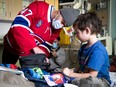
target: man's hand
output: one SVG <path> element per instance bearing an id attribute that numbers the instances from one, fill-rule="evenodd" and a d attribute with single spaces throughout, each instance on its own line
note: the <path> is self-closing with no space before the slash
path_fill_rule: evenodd
<path id="1" fill-rule="evenodd" d="M 40 53 L 45 54 L 45 52 L 44 52 L 38 47 L 34 47 L 33 50 L 33 52 L 36 54 L 40 54 L 38 53 L 42 54 Z M 46 62 L 49 63 L 49 60 L 46 56 Z"/>
<path id="2" fill-rule="evenodd" d="M 46 53 L 39 48 L 40 47 L 34 47 L 33 50 L 34 53 L 37 54 L 41 53 L 45 54 Z"/>

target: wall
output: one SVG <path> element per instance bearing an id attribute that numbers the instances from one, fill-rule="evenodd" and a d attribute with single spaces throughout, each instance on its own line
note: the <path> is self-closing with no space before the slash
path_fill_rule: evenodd
<path id="1" fill-rule="evenodd" d="M 8 31 L 11 24 L 12 23 L 4 23 L 0 22 L 0 39 L 4 38 L 3 37 Z"/>
<path id="2" fill-rule="evenodd" d="M 116 26 L 116 8 L 115 10 L 116 6 L 116 0 L 110 0 L 110 26 L 111 34 L 112 38 L 116 38 L 116 28 L 115 30 Z"/>
<path id="3" fill-rule="evenodd" d="M 0 42 L 4 40 L 3 39 L 4 36 L 8 31 L 11 24 L 12 23 L 4 23 L 0 22 Z M 2 58 L 3 45 L 1 42 L 0 44 L 0 62 L 1 64 Z"/>
<path id="4" fill-rule="evenodd" d="M 104 32 L 105 33 L 101 32 L 101 36 L 104 36 L 109 35 L 109 6 L 110 8 L 109 1 L 107 0 L 103 0 L 105 1 L 101 0 L 101 2 L 98 0 L 90 0 L 91 6 L 92 6 L 91 11 L 92 11 L 96 12 L 98 16 L 102 22 Z"/>
<path id="5" fill-rule="evenodd" d="M 111 33 L 110 34 L 113 40 L 112 39 L 113 43 L 113 53 L 114 55 L 114 50 L 116 50 L 116 46 L 114 46 L 114 43 L 116 42 L 114 42 L 116 38 L 116 15 L 115 17 L 116 13 L 116 8 L 115 10 L 116 6 L 116 0 L 110 0 L 110 25 L 109 23 L 110 27 L 109 25 L 110 31 Z"/>

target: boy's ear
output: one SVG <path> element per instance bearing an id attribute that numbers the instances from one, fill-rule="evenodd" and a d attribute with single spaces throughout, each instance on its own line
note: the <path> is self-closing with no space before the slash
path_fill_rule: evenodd
<path id="1" fill-rule="evenodd" d="M 85 30 L 87 34 L 91 34 L 91 31 L 89 27 L 85 27 L 87 28 Z"/>

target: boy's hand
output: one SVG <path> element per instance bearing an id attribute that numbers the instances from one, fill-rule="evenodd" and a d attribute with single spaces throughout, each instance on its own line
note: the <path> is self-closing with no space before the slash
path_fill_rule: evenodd
<path id="1" fill-rule="evenodd" d="M 63 69 L 63 73 L 67 76 L 69 76 L 71 71 L 69 71 L 71 70 L 67 67 Z"/>
<path id="2" fill-rule="evenodd" d="M 53 57 L 55 57 L 56 59 L 57 55 L 57 52 L 55 50 L 51 50 L 53 51 L 51 52 Z"/>
<path id="3" fill-rule="evenodd" d="M 70 77 L 70 75 L 74 73 L 74 69 L 70 69 L 67 67 L 63 69 L 63 72 L 65 75 Z"/>

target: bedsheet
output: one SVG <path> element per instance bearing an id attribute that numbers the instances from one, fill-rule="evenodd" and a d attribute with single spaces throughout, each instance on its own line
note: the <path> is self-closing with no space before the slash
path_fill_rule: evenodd
<path id="1" fill-rule="evenodd" d="M 112 84 L 111 82 L 111 87 L 116 87 L 116 72 L 110 72 L 110 77 Z"/>

